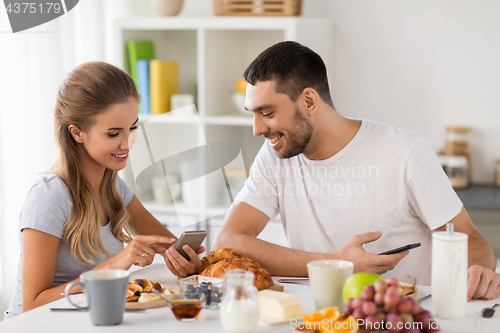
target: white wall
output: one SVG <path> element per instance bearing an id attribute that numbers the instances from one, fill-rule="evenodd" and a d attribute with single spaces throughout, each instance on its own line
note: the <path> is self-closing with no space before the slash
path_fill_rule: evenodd
<path id="1" fill-rule="evenodd" d="M 494 179 L 494 162 L 500 155 L 500 58 L 500 0 L 303 0 L 303 17 L 330 17 L 334 26 L 334 50 L 332 59 L 327 59 L 333 102 L 340 113 L 346 116 L 372 119 L 420 133 L 436 152 L 444 148 L 446 125 L 468 125 L 474 129 L 469 135 L 472 160 L 472 180 L 476 183 L 492 183 Z M 204 1 L 202 7 L 197 0 L 186 0 L 182 15 L 213 15 L 212 1 Z"/>
<path id="2" fill-rule="evenodd" d="M 471 125 L 474 131 L 469 135 L 472 152 L 472 182 L 493 182 L 494 160 L 500 156 L 500 1 L 490 0 L 409 0 L 405 1 L 395 0 L 368 1 L 352 0 L 306 0 L 306 14 L 326 15 L 332 19 L 334 26 L 334 51 L 333 68 L 329 68 L 329 73 L 334 104 L 341 114 L 352 117 L 362 117 L 387 123 L 420 133 L 436 151 L 443 149 L 446 125 Z"/>

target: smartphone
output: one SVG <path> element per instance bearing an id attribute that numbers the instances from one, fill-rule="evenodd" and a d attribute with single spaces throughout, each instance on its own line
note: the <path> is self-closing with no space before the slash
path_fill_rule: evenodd
<path id="1" fill-rule="evenodd" d="M 204 229 L 199 231 L 189 231 L 183 232 L 180 238 L 176 242 L 171 245 L 171 247 L 175 248 L 186 260 L 190 261 L 190 257 L 188 255 L 182 248 L 185 244 L 189 245 L 192 249 L 196 251 L 202 243 L 206 237 L 207 233 Z"/>
<path id="2" fill-rule="evenodd" d="M 395 249 L 380 253 L 379 255 L 388 255 L 398 253 L 403 251 L 408 250 L 421 246 L 421 244 L 419 243 L 415 243 L 400 247 Z"/>

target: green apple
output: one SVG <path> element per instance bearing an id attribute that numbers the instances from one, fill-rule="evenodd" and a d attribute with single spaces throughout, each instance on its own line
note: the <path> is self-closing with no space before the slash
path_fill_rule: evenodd
<path id="1" fill-rule="evenodd" d="M 356 273 L 352 275 L 348 278 L 344 284 L 343 289 L 343 300 L 350 298 L 358 298 L 361 294 L 365 286 L 368 285 L 373 284 L 376 280 L 381 279 L 386 280 L 385 278 L 377 274 L 365 273 L 359 272 L 361 273 Z"/>

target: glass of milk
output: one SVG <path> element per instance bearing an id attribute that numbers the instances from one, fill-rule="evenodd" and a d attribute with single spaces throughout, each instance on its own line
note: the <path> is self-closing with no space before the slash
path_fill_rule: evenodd
<path id="1" fill-rule="evenodd" d="M 260 310 L 260 306 L 257 289 L 254 285 L 254 273 L 240 269 L 227 270 L 225 274 L 226 282 L 226 287 L 220 309 L 220 318 L 223 326 L 227 332 L 234 333 L 239 333 L 252 332 L 255 328 L 259 320 Z"/>

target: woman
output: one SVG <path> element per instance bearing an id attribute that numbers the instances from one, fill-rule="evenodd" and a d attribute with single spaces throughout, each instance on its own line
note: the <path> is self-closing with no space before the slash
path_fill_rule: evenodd
<path id="1" fill-rule="evenodd" d="M 136 135 L 139 96 L 132 78 L 121 70 L 109 64 L 100 62 L 90 62 L 78 66 L 65 79 L 58 92 L 55 109 L 55 135 L 59 150 L 59 157 L 51 172 L 39 177 L 30 191 L 20 214 L 20 240 L 22 252 L 19 261 L 15 290 L 4 318 L 10 317 L 61 298 L 65 287 L 69 282 L 77 280 L 82 272 L 94 269 L 116 268 L 127 270 L 133 265 L 146 266 L 151 264 L 156 253 L 163 255 L 167 265 L 174 274 L 184 276 L 192 273 L 202 263 L 196 254 L 205 251 L 202 246 L 196 252 L 185 244 L 183 248 L 192 260 L 188 261 L 173 249 L 168 250 L 155 244 L 171 244 L 177 239 L 144 208 L 132 191 L 117 175 L 117 171 L 125 168 L 129 151 Z M 123 243 L 129 243 L 124 249 Z"/>

